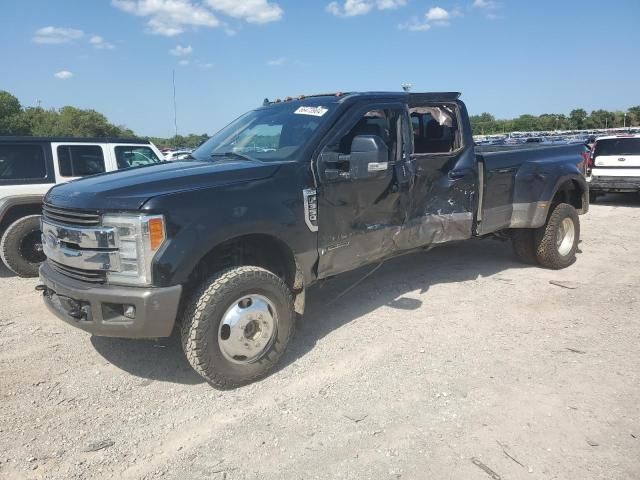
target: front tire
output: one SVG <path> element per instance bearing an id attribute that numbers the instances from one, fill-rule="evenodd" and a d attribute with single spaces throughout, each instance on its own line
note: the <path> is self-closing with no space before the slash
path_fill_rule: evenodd
<path id="1" fill-rule="evenodd" d="M 203 377 L 216 387 L 224 389 L 237 387 L 254 381 L 266 375 L 275 365 L 283 353 L 293 334 L 295 323 L 292 293 L 280 277 L 262 268 L 250 266 L 232 268 L 218 273 L 209 278 L 189 301 L 182 320 L 181 336 L 183 349 L 191 366 Z"/>
<path id="2" fill-rule="evenodd" d="M 43 252 L 42 247 L 40 220 L 40 215 L 30 215 L 21 218 L 12 223 L 4 233 L 0 242 L 0 256 L 7 267 L 16 274 L 21 277 L 34 277 L 38 276 L 39 267 L 46 258 Z"/>
<path id="3" fill-rule="evenodd" d="M 574 263 L 580 236 L 580 224 L 577 212 L 574 207 L 568 204 L 562 203 L 556 206 L 550 215 L 545 226 L 542 227 L 535 232 L 536 254 L 537 259 L 542 266 L 552 269 L 562 269 L 567 267 Z"/>

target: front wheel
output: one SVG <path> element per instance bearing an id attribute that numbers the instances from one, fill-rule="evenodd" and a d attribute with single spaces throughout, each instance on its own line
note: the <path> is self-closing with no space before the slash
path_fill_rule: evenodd
<path id="1" fill-rule="evenodd" d="M 0 242 L 0 256 L 8 268 L 21 277 L 34 277 L 38 276 L 39 266 L 46 259 L 43 249 L 40 226 L 40 215 L 30 215 L 21 218 L 12 223 L 5 231 Z"/>
<path id="2" fill-rule="evenodd" d="M 575 257 L 578 246 L 580 235 L 580 225 L 578 215 L 574 207 L 568 204 L 562 203 L 556 206 L 548 218 L 546 225 L 537 230 L 534 235 L 536 247 L 536 258 L 542 266 L 552 269 L 560 269 L 568 267 L 575 262 Z"/>
<path id="3" fill-rule="evenodd" d="M 292 293 L 280 277 L 262 268 L 250 266 L 229 269 L 215 274 L 195 293 L 187 306 L 182 320 L 181 337 L 184 351 L 191 365 L 198 373 L 215 386 L 221 388 L 232 388 L 252 382 L 265 375 L 277 363 L 293 334 L 295 322 Z"/>

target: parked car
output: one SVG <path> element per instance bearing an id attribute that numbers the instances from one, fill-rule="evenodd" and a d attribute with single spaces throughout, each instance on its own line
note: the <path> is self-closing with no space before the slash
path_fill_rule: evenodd
<path id="1" fill-rule="evenodd" d="M 179 323 L 183 348 L 194 370 L 218 387 L 234 387 L 265 375 L 277 362 L 292 337 L 296 315 L 304 312 L 306 288 L 320 280 L 404 253 L 454 241 L 494 235 L 512 238 L 516 255 L 525 262 L 558 270 L 574 263 L 580 235 L 579 215 L 588 212 L 588 189 L 581 169 L 581 146 L 562 145 L 536 148 L 490 147 L 488 153 L 474 147 L 467 110 L 458 93 L 409 93 L 403 92 L 323 95 L 266 104 L 232 122 L 192 153 L 194 159 L 149 167 L 143 176 L 127 170 L 53 187 L 45 198 L 43 223 L 47 260 L 39 270 L 44 302 L 58 318 L 91 334 L 118 337 L 167 337 Z M 265 152 L 252 148 L 259 141 Z"/>
<path id="2" fill-rule="evenodd" d="M 606 136 L 596 138 L 592 148 L 587 181 L 588 181 L 591 201 L 595 202 L 598 195 L 608 192 L 640 192 L 640 135 Z"/>
<path id="3" fill-rule="evenodd" d="M 190 155 L 191 155 L 192 151 L 190 150 L 177 150 L 173 151 L 170 151 L 165 154 L 164 159 L 167 161 L 173 161 L 180 160 L 184 159 Z"/>
<path id="4" fill-rule="evenodd" d="M 132 139 L 60 138 L 20 137 L 0 137 L 0 256 L 7 267 L 21 277 L 37 276 L 39 265 L 45 258 L 42 248 L 40 228 L 40 218 L 43 195 L 54 185 L 90 175 L 132 167 L 159 163 L 162 156 L 153 144 L 146 140 Z"/>

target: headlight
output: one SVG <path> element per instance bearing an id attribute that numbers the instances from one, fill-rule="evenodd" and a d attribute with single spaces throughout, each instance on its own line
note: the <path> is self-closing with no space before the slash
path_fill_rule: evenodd
<path id="1" fill-rule="evenodd" d="M 164 217 L 160 215 L 142 215 L 108 214 L 103 216 L 103 225 L 116 228 L 117 234 L 117 243 L 120 256 L 120 266 L 118 270 L 107 272 L 107 282 L 116 284 L 139 285 L 150 285 L 152 281 L 151 267 L 153 258 L 164 242 L 166 237 Z"/>

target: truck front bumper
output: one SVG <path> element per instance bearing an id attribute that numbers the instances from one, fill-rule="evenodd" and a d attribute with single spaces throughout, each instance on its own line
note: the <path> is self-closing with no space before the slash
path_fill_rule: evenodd
<path id="1" fill-rule="evenodd" d="M 587 179 L 590 191 L 597 192 L 635 192 L 640 191 L 640 177 L 608 176 L 593 176 Z"/>
<path id="2" fill-rule="evenodd" d="M 95 285 L 69 278 L 55 271 L 45 262 L 40 269 L 40 285 L 38 289 L 43 291 L 44 301 L 49 310 L 59 318 L 73 326 L 99 336 L 130 338 L 153 338 L 170 336 L 174 326 L 180 301 L 182 289 L 181 285 L 163 288 L 148 288 Z"/>

